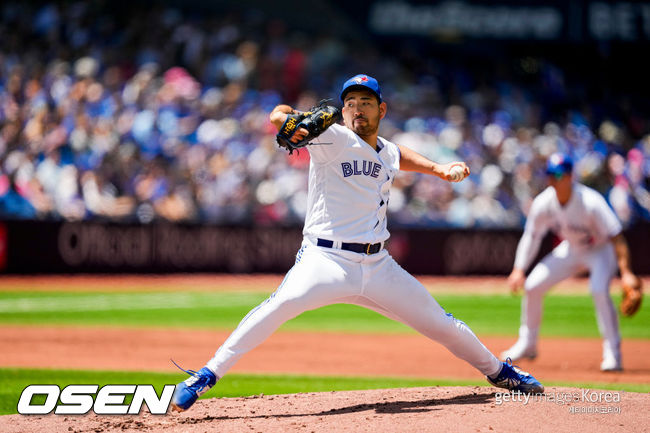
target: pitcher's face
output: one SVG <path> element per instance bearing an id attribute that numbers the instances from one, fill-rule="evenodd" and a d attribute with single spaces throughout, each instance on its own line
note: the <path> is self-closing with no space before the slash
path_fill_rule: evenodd
<path id="1" fill-rule="evenodd" d="M 380 105 L 375 95 L 370 91 L 358 90 L 354 90 L 346 93 L 342 112 L 345 125 L 359 136 L 367 136 L 376 134 L 378 130 L 380 121 L 385 116 L 386 110 L 386 105 L 383 101 Z"/>

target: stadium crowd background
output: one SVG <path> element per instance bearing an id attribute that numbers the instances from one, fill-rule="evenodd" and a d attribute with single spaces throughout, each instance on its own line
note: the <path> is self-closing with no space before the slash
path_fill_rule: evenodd
<path id="1" fill-rule="evenodd" d="M 571 90 L 583 85 L 564 73 L 563 66 L 533 59 L 525 66 L 536 71 L 523 82 L 506 66 L 485 65 L 480 71 L 468 64 L 449 62 L 412 50 L 386 52 L 368 40 L 351 42 L 325 29 L 311 33 L 308 38 L 278 20 L 268 20 L 260 13 L 218 15 L 186 14 L 170 8 L 133 7 L 128 14 L 112 14 L 95 3 L 48 3 L 36 6 L 19 2 L 3 2 L 0 11 L 0 213 L 2 219 L 104 220 L 146 223 L 160 219 L 183 222 L 279 224 L 295 225 L 305 218 L 308 152 L 290 155 L 278 149 L 267 113 L 281 101 L 305 110 L 326 96 L 336 100 L 342 81 L 360 71 L 379 78 L 389 110 L 380 134 L 440 162 L 466 160 L 473 173 L 467 181 L 452 185 L 427 176 L 403 173 L 396 179 L 389 206 L 392 223 L 406 226 L 521 227 L 533 197 L 545 187 L 544 163 L 547 156 L 558 150 L 571 153 L 577 161 L 577 178 L 602 192 L 626 226 L 650 217 L 650 124 L 623 95 L 617 108 L 587 98 L 576 103 Z"/>

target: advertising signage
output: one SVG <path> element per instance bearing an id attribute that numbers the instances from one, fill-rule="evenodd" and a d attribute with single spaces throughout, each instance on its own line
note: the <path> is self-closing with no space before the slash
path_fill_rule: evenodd
<path id="1" fill-rule="evenodd" d="M 634 43 L 650 41 L 650 3 L 630 2 L 592 2 L 575 0 L 566 2 L 514 3 L 454 1 L 432 2 L 377 1 L 370 4 L 368 10 L 368 29 L 378 35 L 423 36 L 442 40 L 471 39 L 521 40 L 591 42 L 613 41 Z"/>

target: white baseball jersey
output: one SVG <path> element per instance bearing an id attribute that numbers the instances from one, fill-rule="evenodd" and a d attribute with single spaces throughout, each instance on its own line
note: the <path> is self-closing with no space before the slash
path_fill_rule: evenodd
<path id="1" fill-rule="evenodd" d="M 581 184 L 575 183 L 568 203 L 564 206 L 560 205 L 554 188 L 550 186 L 541 193 L 534 199 L 528 216 L 523 235 L 517 249 L 515 261 L 515 267 L 525 269 L 529 266 L 539 248 L 541 240 L 550 228 L 558 237 L 567 241 L 571 249 L 575 251 L 588 251 L 599 247 L 608 242 L 610 238 L 620 233 L 622 229 L 621 224 L 600 193 Z"/>
<path id="2" fill-rule="evenodd" d="M 283 323 L 305 311 L 337 303 L 349 303 L 365 307 L 405 324 L 443 345 L 459 358 L 465 360 L 487 376 L 500 372 L 501 363 L 478 339 L 466 325 L 449 314 L 437 303 L 424 286 L 395 262 L 385 248 L 372 253 L 359 253 L 342 249 L 339 243 L 376 243 L 385 241 L 389 236 L 387 229 L 386 216 L 390 187 L 399 168 L 400 152 L 395 144 L 379 137 L 377 151 L 348 128 L 335 124 L 327 130 L 308 148 L 311 156 L 309 180 L 308 209 L 303 233 L 305 240 L 296 257 L 296 262 L 279 287 L 269 298 L 250 312 L 206 365 L 220 378 L 246 353 L 264 341 Z M 320 245 L 315 241 L 319 238 L 333 242 L 331 247 Z"/>
<path id="3" fill-rule="evenodd" d="M 334 124 L 315 140 L 316 145 L 308 146 L 311 158 L 309 177 L 308 209 L 303 232 L 304 236 L 311 239 L 321 238 L 334 241 L 360 243 L 374 243 L 386 241 L 390 235 L 387 229 L 386 213 L 389 197 L 389 190 L 399 169 L 400 151 L 396 144 L 378 137 L 378 152 L 356 134 L 345 126 Z"/>

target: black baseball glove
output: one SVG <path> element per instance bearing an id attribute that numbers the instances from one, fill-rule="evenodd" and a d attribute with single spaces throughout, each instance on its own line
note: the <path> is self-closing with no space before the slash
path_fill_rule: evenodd
<path id="1" fill-rule="evenodd" d="M 318 105 L 305 112 L 297 112 L 288 115 L 286 120 L 275 137 L 279 146 L 286 149 L 292 154 L 294 149 L 298 149 L 310 144 L 313 139 L 317 137 L 333 124 L 341 118 L 341 111 L 337 107 L 326 105 L 329 100 L 321 100 Z M 310 133 L 297 143 L 290 142 L 290 139 L 300 127 L 307 129 Z"/>

